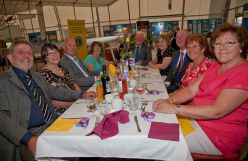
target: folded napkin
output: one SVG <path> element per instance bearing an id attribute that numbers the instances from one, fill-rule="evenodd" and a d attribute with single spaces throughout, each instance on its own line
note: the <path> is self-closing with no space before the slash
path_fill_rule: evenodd
<path id="1" fill-rule="evenodd" d="M 152 138 L 166 140 L 179 141 L 179 126 L 178 124 L 170 123 L 156 122 L 152 122 L 150 128 L 148 136 L 148 138 Z"/>
<path id="2" fill-rule="evenodd" d="M 73 126 L 79 119 L 63 119 L 59 118 L 53 122 L 46 130 L 46 131 L 57 132 L 66 132 L 70 130 Z"/>
<path id="3" fill-rule="evenodd" d="M 182 116 L 176 116 L 178 117 L 178 121 L 180 126 L 182 130 L 183 135 L 186 136 L 195 131 L 195 129 L 189 118 Z"/>
<path id="4" fill-rule="evenodd" d="M 123 124 L 129 122 L 129 112 L 124 110 L 120 110 L 115 112 L 107 114 L 101 121 L 93 130 L 93 131 L 86 135 L 87 136 L 94 134 L 98 135 L 101 139 L 105 139 L 113 136 L 119 133 L 118 125 L 118 121 L 119 122 Z"/>

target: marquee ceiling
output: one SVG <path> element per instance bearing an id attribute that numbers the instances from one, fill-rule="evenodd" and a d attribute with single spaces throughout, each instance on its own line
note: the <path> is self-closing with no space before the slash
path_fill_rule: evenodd
<path id="1" fill-rule="evenodd" d="M 95 7 L 101 7 L 110 5 L 117 1 L 118 0 L 0 0 L 0 15 L 10 15 L 25 11 L 27 11 L 37 8 L 35 7 L 41 3 L 42 3 L 43 6 L 66 6 L 85 7 L 90 7 L 92 1 L 92 6 Z"/>

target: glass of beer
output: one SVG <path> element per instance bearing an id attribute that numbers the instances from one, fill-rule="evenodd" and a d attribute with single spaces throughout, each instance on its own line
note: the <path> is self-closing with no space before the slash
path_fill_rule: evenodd
<path id="1" fill-rule="evenodd" d="M 146 84 L 144 83 L 137 83 L 135 88 L 136 92 L 140 97 L 140 101 L 141 100 L 143 99 L 141 95 L 145 92 Z"/>

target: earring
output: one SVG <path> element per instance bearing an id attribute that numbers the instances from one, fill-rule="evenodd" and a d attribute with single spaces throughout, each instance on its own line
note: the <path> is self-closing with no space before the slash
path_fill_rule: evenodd
<path id="1" fill-rule="evenodd" d="M 242 53 L 242 50 L 240 48 L 240 53 Z"/>

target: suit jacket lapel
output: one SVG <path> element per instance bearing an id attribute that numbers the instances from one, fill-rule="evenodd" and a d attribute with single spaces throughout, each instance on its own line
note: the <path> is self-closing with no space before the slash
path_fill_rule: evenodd
<path id="1" fill-rule="evenodd" d="M 23 89 L 24 89 L 24 88 L 20 80 L 16 74 L 13 70 L 13 68 L 10 68 L 8 72 L 9 72 L 9 80 L 19 87 Z"/>
<path id="2" fill-rule="evenodd" d="M 33 72 L 34 71 L 30 71 L 30 72 L 32 76 L 32 78 L 41 89 L 42 89 L 42 90 L 44 94 L 44 89 L 46 88 L 46 84 L 42 83 L 40 79 L 38 78 L 40 77 L 35 76 L 38 74 Z"/>
<path id="3" fill-rule="evenodd" d="M 73 69 L 77 71 L 77 73 L 82 73 L 84 75 L 77 65 L 76 65 L 74 61 L 73 63 L 73 59 L 72 61 L 66 54 L 65 56 L 67 60 L 68 59 L 69 64 L 70 62 L 70 67 L 71 65 Z M 83 69 L 86 71 L 88 70 Z"/>

